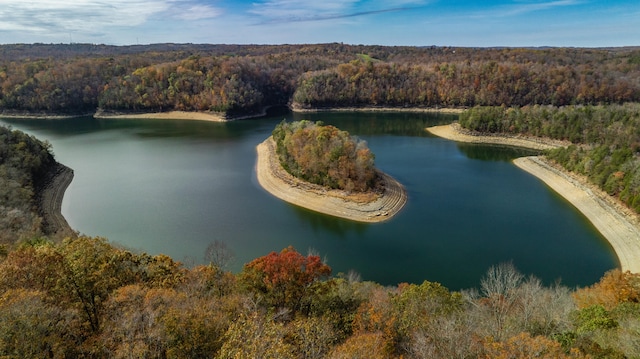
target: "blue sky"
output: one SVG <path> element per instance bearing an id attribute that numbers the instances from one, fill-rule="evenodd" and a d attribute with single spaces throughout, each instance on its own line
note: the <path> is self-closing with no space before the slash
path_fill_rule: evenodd
<path id="1" fill-rule="evenodd" d="M 465 46 L 572 46 L 579 47 L 640 46 L 640 0 L 605 1 L 587 0 L 515 0 L 511 1 L 423 0 L 130 0 L 0 0 L 0 43 L 63 43 L 76 42 L 121 45 L 159 43 L 291 44 L 337 42 L 352 44 Z"/>

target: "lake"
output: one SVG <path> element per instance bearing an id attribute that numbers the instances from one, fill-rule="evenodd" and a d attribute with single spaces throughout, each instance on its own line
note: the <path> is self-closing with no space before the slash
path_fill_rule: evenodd
<path id="1" fill-rule="evenodd" d="M 460 144 L 432 136 L 423 128 L 455 120 L 455 115 L 408 113 L 320 113 L 316 114 L 291 114 L 225 123 L 159 120 L 99 120 L 91 118 L 60 120 L 28 120 L 0 119 L 0 124 L 10 125 L 51 143 L 57 160 L 75 170 L 75 176 L 64 197 L 63 213 L 72 227 L 85 235 L 104 237 L 131 250 L 166 254 L 189 265 L 202 263 L 207 246 L 215 240 L 224 242 L 235 254 L 230 270 L 238 272 L 247 261 L 291 245 L 304 254 L 311 250 L 325 258 L 335 274 L 356 271 L 364 279 L 394 286 L 401 282 L 420 283 L 424 280 L 439 282 L 454 290 L 478 286 L 480 279 L 490 266 L 511 261 L 522 273 L 535 275 L 548 284 L 559 280 L 567 286 L 590 285 L 618 264 L 610 245 L 570 204 L 550 190 L 539 180 L 514 166 L 509 160 L 530 153 L 523 150 L 485 145 Z M 322 120 L 366 140 L 376 157 L 376 166 L 405 184 L 409 198 L 407 205 L 397 216 L 383 223 L 360 224 L 312 212 L 278 200 L 262 189 L 255 178 L 255 146 L 269 136 L 273 128 L 284 118 Z"/>

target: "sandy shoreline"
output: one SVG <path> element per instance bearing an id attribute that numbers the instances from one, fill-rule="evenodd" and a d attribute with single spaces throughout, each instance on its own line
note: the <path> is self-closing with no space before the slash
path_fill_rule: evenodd
<path id="1" fill-rule="evenodd" d="M 465 109 L 451 108 L 426 108 L 410 107 L 406 108 L 396 107 L 348 107 L 340 108 L 342 107 L 333 108 L 329 107 L 325 108 L 306 108 L 294 105 L 291 108 L 291 112 L 304 113 L 339 112 L 389 112 L 432 113 L 459 114 L 465 111 Z"/>
<path id="2" fill-rule="evenodd" d="M 467 133 L 456 123 L 453 124 L 430 127 L 425 130 L 437 136 L 447 139 L 459 142 L 493 144 L 520 147 L 537 150 L 545 150 L 569 145 L 569 142 L 541 138 L 522 136 L 484 136 Z"/>
<path id="3" fill-rule="evenodd" d="M 39 205 L 41 214 L 43 218 L 43 228 L 45 233 L 63 236 L 68 236 L 73 234 L 74 232 L 62 214 L 61 209 L 63 198 L 66 190 L 72 181 L 74 175 L 73 170 L 68 167 L 58 163 L 53 171 L 52 177 L 47 181 L 40 194 L 40 201 Z"/>
<path id="4" fill-rule="evenodd" d="M 116 113 L 103 112 L 99 111 L 93 115 L 94 118 L 103 119 L 158 119 L 181 120 L 211 121 L 214 122 L 223 122 L 228 121 L 224 115 L 220 113 L 178 111 L 160 112 L 140 113 L 136 114 Z"/>
<path id="5" fill-rule="evenodd" d="M 548 186 L 568 201 L 580 211 L 608 241 L 617 255 L 622 270 L 640 274 L 640 217 L 614 198 L 589 183 L 584 179 L 556 167 L 545 161 L 544 157 L 533 156 L 519 158 L 513 161 L 515 165 L 540 179 Z M 464 142 L 495 144 L 522 147 L 539 150 L 554 148 L 569 144 L 563 142 L 544 139 L 524 137 L 488 136 L 480 136 L 472 135 L 461 132 L 457 124 L 437 126 L 426 129 L 432 134 L 455 141 Z"/>
<path id="6" fill-rule="evenodd" d="M 407 196 L 404 187 L 390 176 L 383 173 L 385 191 L 381 197 L 369 203 L 362 203 L 346 200 L 343 191 L 335 190 L 327 190 L 322 187 L 297 179 L 285 171 L 277 160 L 275 152 L 275 144 L 270 136 L 269 138 L 257 146 L 256 174 L 259 184 L 269 193 L 287 202 L 318 212 L 355 221 L 372 223 L 388 220 L 399 212 L 407 201 Z"/>

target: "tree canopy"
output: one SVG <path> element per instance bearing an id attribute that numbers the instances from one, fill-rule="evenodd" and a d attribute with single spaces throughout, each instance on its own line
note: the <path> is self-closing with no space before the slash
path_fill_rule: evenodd
<path id="1" fill-rule="evenodd" d="M 374 189 L 378 178 L 374 163 L 374 156 L 367 146 L 366 142 L 352 136 L 347 132 L 330 125 L 324 125 L 320 122 L 315 123 L 303 120 L 294 122 L 282 122 L 273 130 L 272 135 L 276 145 L 276 151 L 283 167 L 294 176 L 309 182 L 330 188 L 363 192 Z"/>

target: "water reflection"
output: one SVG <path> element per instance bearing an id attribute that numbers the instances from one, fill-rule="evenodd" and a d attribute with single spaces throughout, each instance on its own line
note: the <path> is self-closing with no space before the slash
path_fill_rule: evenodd
<path id="1" fill-rule="evenodd" d="M 470 159 L 485 161 L 494 161 L 509 162 L 518 157 L 532 156 L 541 154 L 541 151 L 512 147 L 501 145 L 479 144 L 457 143 L 458 149 Z"/>
<path id="2" fill-rule="evenodd" d="M 360 235 L 366 234 L 371 225 L 369 224 L 350 221 L 314 212 L 298 206 L 291 205 L 292 210 L 298 218 L 308 224 L 308 227 L 312 229 L 315 233 L 328 231 L 333 235 L 345 240 L 353 233 Z"/>
<path id="3" fill-rule="evenodd" d="M 362 136 L 385 135 L 421 137 L 430 137 L 429 133 L 424 129 L 427 127 L 450 123 L 457 120 L 457 115 L 450 114 L 428 113 L 350 113 L 321 113 L 293 114 L 290 119 L 297 120 L 305 119 L 313 121 L 322 121 L 326 124 L 333 125 L 352 134 Z"/>

